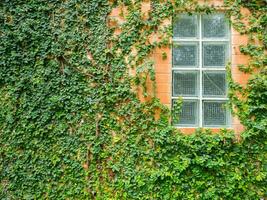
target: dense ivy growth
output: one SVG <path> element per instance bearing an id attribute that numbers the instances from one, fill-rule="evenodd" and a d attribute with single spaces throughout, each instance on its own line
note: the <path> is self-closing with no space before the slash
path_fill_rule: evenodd
<path id="1" fill-rule="evenodd" d="M 60 1 L 56 0 L 34 0 L 28 1 L 16 0 L 0 2 L 0 58 L 0 195 L 0 199 L 247 199 L 252 200 L 266 197 L 267 173 L 266 139 L 267 129 L 267 60 L 266 56 L 267 40 L 267 6 L 265 0 L 225 0 L 226 13 L 233 18 L 232 25 L 243 34 L 251 35 L 250 45 L 240 47 L 241 52 L 252 57 L 249 65 L 240 67 L 244 72 L 252 74 L 250 82 L 245 88 L 233 82 L 229 73 L 230 103 L 246 128 L 238 139 L 231 131 L 223 130 L 218 134 L 211 134 L 209 130 L 197 130 L 195 134 L 188 136 L 183 135 L 169 124 L 170 112 L 154 95 L 148 93 L 147 85 L 155 80 L 152 61 L 148 59 L 154 49 L 168 46 L 172 28 L 162 22 L 180 12 L 213 12 L 214 8 L 204 5 L 200 6 L 193 1 L 169 0 L 152 0 L 150 13 L 142 14 L 141 1 L 73 0 Z M 110 18 L 109 14 L 114 7 L 121 8 L 122 23 Z M 248 24 L 242 23 L 241 7 L 246 7 L 251 13 Z M 147 101 L 140 102 L 136 90 L 142 93 Z M 118 34 L 113 33 L 118 29 L 122 31 Z M 154 41 L 150 40 L 159 37 Z"/>

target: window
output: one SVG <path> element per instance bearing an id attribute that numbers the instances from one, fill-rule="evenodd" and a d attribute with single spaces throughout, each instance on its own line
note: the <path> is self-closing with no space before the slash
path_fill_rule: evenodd
<path id="1" fill-rule="evenodd" d="M 179 97 L 183 97 L 183 103 L 181 112 L 179 115 L 179 120 L 173 119 L 173 124 L 180 127 L 227 127 L 230 123 L 230 112 L 225 106 L 227 99 L 226 64 L 229 58 L 229 47 L 230 43 L 229 36 L 229 26 L 223 13 L 219 13 L 211 15 L 181 15 L 176 19 L 174 19 L 173 28 L 174 33 L 173 40 L 172 81 L 172 102 Z"/>

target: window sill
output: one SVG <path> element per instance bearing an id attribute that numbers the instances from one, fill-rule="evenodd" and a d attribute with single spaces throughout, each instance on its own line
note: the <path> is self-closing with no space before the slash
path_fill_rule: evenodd
<path id="1" fill-rule="evenodd" d="M 234 130 L 233 127 L 217 128 L 199 127 L 194 127 L 196 128 L 190 127 L 175 127 L 178 129 L 184 134 L 188 135 L 192 134 L 198 129 L 207 130 L 211 130 L 212 133 L 218 133 L 223 129 L 230 130 L 228 131 Z"/>

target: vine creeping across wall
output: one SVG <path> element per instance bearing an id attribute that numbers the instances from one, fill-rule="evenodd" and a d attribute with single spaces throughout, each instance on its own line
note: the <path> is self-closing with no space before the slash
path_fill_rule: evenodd
<path id="1" fill-rule="evenodd" d="M 0 19 L 1 23 L 0 36 L 0 53 L 1 57 L 0 80 L 0 199 L 250 199 L 258 199 L 266 197 L 267 174 L 266 153 L 267 108 L 266 31 L 267 20 L 266 16 L 267 6 L 264 0 L 225 1 L 226 13 L 233 18 L 232 25 L 243 34 L 250 34 L 251 41 L 249 45 L 240 47 L 241 52 L 250 56 L 252 61 L 246 66 L 240 66 L 240 70 L 252 74 L 251 79 L 245 88 L 232 81 L 229 72 L 230 102 L 231 106 L 246 128 L 239 141 L 231 131 L 221 130 L 220 134 L 213 134 L 208 130 L 197 130 L 195 134 L 185 136 L 169 125 L 170 111 L 154 96 L 142 104 L 133 88 L 141 88 L 145 97 L 147 95 L 146 82 L 155 80 L 152 62 L 148 59 L 154 49 L 168 46 L 172 28 L 163 24 L 164 20 L 179 12 L 194 12 L 208 13 L 213 12 L 215 8 L 205 5 L 199 5 L 193 1 L 151 0 L 151 10 L 145 15 L 142 11 L 142 1 L 69 0 L 65 1 L 51 1 L 1 1 Z M 110 18 L 109 14 L 114 7 L 121 8 L 121 14 L 125 21 L 121 24 Z M 242 22 L 241 7 L 245 7 L 252 12 L 248 24 Z M 154 41 L 149 40 L 152 35 L 160 38 Z M 135 71 L 129 76 L 129 70 Z M 119 34 L 114 34 L 119 27 Z"/>

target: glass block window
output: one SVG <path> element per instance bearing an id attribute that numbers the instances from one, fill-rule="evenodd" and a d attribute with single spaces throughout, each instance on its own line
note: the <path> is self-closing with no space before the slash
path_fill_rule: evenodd
<path id="1" fill-rule="evenodd" d="M 204 42 L 203 45 L 203 63 L 204 67 L 225 67 L 227 56 L 227 44 L 223 43 L 214 43 Z"/>
<path id="2" fill-rule="evenodd" d="M 183 97 L 183 104 L 179 116 L 173 120 L 173 124 L 180 127 L 228 127 L 230 124 L 230 112 L 226 106 L 227 100 L 226 64 L 229 58 L 229 47 L 230 43 L 229 30 L 229 24 L 222 13 L 207 15 L 179 15 L 173 22 L 173 50 L 172 73 L 172 100 Z"/>
<path id="3" fill-rule="evenodd" d="M 196 101 L 186 101 L 188 100 L 184 101 L 181 109 L 180 114 L 178 118 L 178 122 L 176 119 L 173 123 L 182 125 L 181 124 L 185 126 L 196 125 L 198 124 L 198 102 Z"/>
<path id="4" fill-rule="evenodd" d="M 202 36 L 205 38 L 216 38 L 227 37 L 228 35 L 228 31 L 229 29 L 227 21 L 225 20 L 225 16 L 222 14 L 217 14 L 213 15 L 206 15 L 202 16 Z"/>
<path id="5" fill-rule="evenodd" d="M 196 38 L 198 34 L 197 27 L 198 23 L 197 16 L 184 15 L 180 15 L 179 17 L 174 20 L 175 22 L 173 27 L 174 37 L 182 37 L 180 38 L 194 37 Z"/>
<path id="6" fill-rule="evenodd" d="M 226 107 L 225 102 L 215 101 L 204 101 L 203 104 L 203 118 L 204 126 L 226 126 L 227 124 L 228 119 L 227 118 L 227 111 Z"/>
<path id="7" fill-rule="evenodd" d="M 185 72 L 174 71 L 173 78 L 173 95 L 176 96 L 181 96 L 179 95 L 188 96 L 197 96 L 198 92 L 198 73 L 193 71 L 192 72 L 188 72 L 184 71 Z"/>
<path id="8" fill-rule="evenodd" d="M 196 67 L 198 64 L 198 44 L 196 43 L 187 43 L 189 44 L 184 44 L 174 45 L 173 50 L 173 65 L 177 67 Z"/>
<path id="9" fill-rule="evenodd" d="M 224 72 L 208 71 L 204 71 L 202 76 L 203 80 L 203 96 L 226 96 L 226 73 Z"/>

